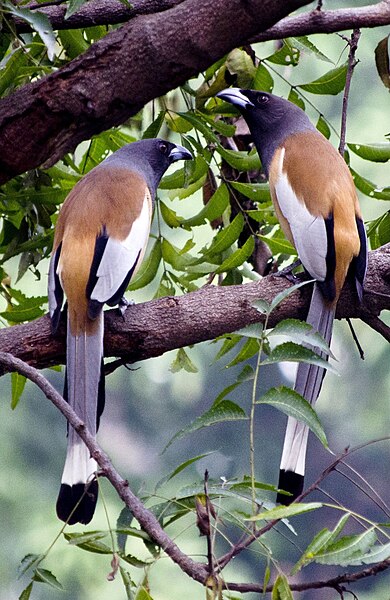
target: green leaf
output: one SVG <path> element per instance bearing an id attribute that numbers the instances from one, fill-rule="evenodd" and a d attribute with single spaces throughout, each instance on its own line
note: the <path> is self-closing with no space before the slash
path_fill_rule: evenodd
<path id="1" fill-rule="evenodd" d="M 328 447 L 326 436 L 322 426 L 315 412 L 308 402 L 299 394 L 295 391 L 285 386 L 276 387 L 272 388 L 265 393 L 260 399 L 256 401 L 256 404 L 264 404 L 271 405 L 288 415 L 306 424 L 310 429 L 318 438 L 325 447 Z"/>
<path id="2" fill-rule="evenodd" d="M 354 182 L 358 190 L 367 196 L 373 198 L 383 200 L 390 200 L 390 187 L 382 188 L 378 187 L 373 183 L 359 175 L 357 172 L 352 169 L 350 169 Z"/>
<path id="3" fill-rule="evenodd" d="M 30 582 L 27 587 L 23 590 L 19 597 L 19 600 L 29 600 L 33 586 L 33 582 Z"/>
<path id="4" fill-rule="evenodd" d="M 298 87 L 310 93 L 324 95 L 336 95 L 344 90 L 348 65 L 343 65 L 331 70 L 319 78 L 307 84 L 300 84 Z"/>
<path id="5" fill-rule="evenodd" d="M 330 128 L 328 124 L 324 118 L 321 114 L 316 125 L 317 130 L 321 133 L 328 139 L 330 138 L 331 134 Z"/>
<path id="6" fill-rule="evenodd" d="M 206 219 L 211 222 L 221 216 L 228 206 L 229 204 L 229 194 L 227 186 L 223 182 L 217 189 L 202 210 L 196 215 L 187 219 L 181 220 L 181 226 L 198 226 L 206 223 Z"/>
<path id="7" fill-rule="evenodd" d="M 165 119 L 166 112 L 163 110 L 159 112 L 159 113 L 155 120 L 144 130 L 142 137 L 142 139 L 146 139 L 153 138 L 157 137 L 160 130 Z"/>
<path id="8" fill-rule="evenodd" d="M 369 552 L 360 555 L 358 558 L 350 560 L 348 564 L 352 566 L 357 566 L 363 564 L 376 564 L 381 562 L 390 558 L 390 542 L 384 545 L 380 544 L 375 546 L 371 548 Z"/>
<path id="9" fill-rule="evenodd" d="M 178 113 L 181 117 L 187 121 L 197 130 L 202 133 L 205 138 L 207 142 L 211 142 L 219 145 L 219 140 L 215 133 L 212 131 L 211 127 L 202 120 L 202 115 L 199 113 L 191 112 L 182 113 L 180 112 Z"/>
<path id="10" fill-rule="evenodd" d="M 264 335 L 264 328 L 262 323 L 253 323 L 239 330 L 238 331 L 239 335 L 250 338 L 262 339 Z M 257 306 L 261 306 L 261 300 L 259 301 L 255 301 L 257 304 Z M 261 309 L 259 312 L 263 312 Z"/>
<path id="11" fill-rule="evenodd" d="M 227 353 L 233 349 L 242 338 L 240 335 L 234 334 L 227 334 L 221 338 L 219 338 L 224 340 L 222 345 L 220 349 L 219 349 L 213 362 L 215 362 L 225 355 Z M 215 340 L 218 341 L 220 340 Z"/>
<path id="12" fill-rule="evenodd" d="M 12 390 L 11 407 L 13 411 L 19 402 L 25 386 L 26 382 L 26 377 L 14 371 L 11 375 Z"/>
<path id="13" fill-rule="evenodd" d="M 275 581 L 272 592 L 271 600 L 294 600 L 288 581 L 285 575 L 280 572 Z"/>
<path id="14" fill-rule="evenodd" d="M 265 520 L 269 521 L 274 520 L 290 518 L 301 514 L 322 508 L 324 504 L 317 502 L 310 503 L 302 503 L 292 504 L 288 506 L 278 506 L 269 510 L 265 510 L 254 516 L 244 519 L 247 521 L 256 522 L 261 520 Z"/>
<path id="15" fill-rule="evenodd" d="M 172 443 L 200 429 L 222 422 L 241 420 L 246 420 L 247 416 L 244 410 L 240 406 L 229 400 L 224 400 L 215 405 L 215 404 L 207 411 L 202 415 L 198 417 L 186 427 L 181 430 L 174 435 L 165 447 L 163 451 L 165 452 Z"/>
<path id="16" fill-rule="evenodd" d="M 256 70 L 253 83 L 253 89 L 257 90 L 261 90 L 270 93 L 273 91 L 274 83 L 273 79 L 268 69 L 264 65 L 264 64 L 260 62 Z"/>
<path id="17" fill-rule="evenodd" d="M 177 373 L 181 370 L 185 370 L 187 372 L 192 373 L 196 373 L 200 371 L 196 366 L 191 360 L 188 355 L 183 348 L 179 348 L 176 354 L 174 361 L 172 362 L 169 370 L 173 373 Z"/>
<path id="18" fill-rule="evenodd" d="M 152 596 L 149 593 L 144 586 L 141 586 L 138 590 L 134 600 L 153 600 Z"/>
<path id="19" fill-rule="evenodd" d="M 198 461 L 209 455 L 214 453 L 214 451 L 210 451 L 197 456 L 191 458 L 183 462 L 177 467 L 175 468 L 173 472 L 166 476 L 157 483 L 156 488 L 157 489 L 175 477 L 189 466 Z"/>
<path id="20" fill-rule="evenodd" d="M 34 554 L 30 553 L 23 557 L 23 558 L 18 569 L 18 573 L 19 577 L 20 577 L 26 573 L 29 569 L 33 568 L 39 564 L 45 557 L 45 555 L 41 554 Z"/>
<path id="21" fill-rule="evenodd" d="M 11 323 L 19 323 L 31 321 L 43 315 L 45 311 L 40 307 L 47 301 L 47 297 L 32 297 L 30 298 L 25 298 L 20 302 L 18 306 L 13 306 L 11 310 L 1 312 L 0 315 L 2 317 Z"/>
<path id="22" fill-rule="evenodd" d="M 288 297 L 300 288 L 305 285 L 311 284 L 315 280 L 307 280 L 296 284 L 277 294 L 273 299 L 270 305 L 269 311 L 272 312 L 276 308 Z"/>
<path id="23" fill-rule="evenodd" d="M 194 258 L 188 254 L 185 250 L 186 246 L 181 250 L 172 244 L 164 237 L 161 244 L 162 256 L 164 260 L 173 266 L 177 270 L 181 271 L 185 271 L 188 266 L 194 262 Z"/>
<path id="24" fill-rule="evenodd" d="M 150 564 L 150 562 L 142 560 L 135 556 L 130 554 L 119 553 L 121 559 L 128 563 L 129 564 L 137 568 L 144 568 Z"/>
<path id="25" fill-rule="evenodd" d="M 290 574 L 295 574 L 305 565 L 313 561 L 317 553 L 326 549 L 329 545 L 333 543 L 336 538 L 345 526 L 350 516 L 350 513 L 345 513 L 340 519 L 335 528 L 331 531 L 325 528 L 317 533 L 304 552 L 301 557 L 292 570 Z"/>
<path id="26" fill-rule="evenodd" d="M 37 11 L 33 11 L 26 8 L 15 7 L 11 2 L 3 2 L 4 5 L 11 14 L 16 17 L 27 22 L 31 27 L 40 37 L 46 47 L 49 60 L 53 61 L 55 57 L 56 40 L 49 18 L 41 12 Z"/>
<path id="27" fill-rule="evenodd" d="M 320 564 L 328 564 L 333 565 L 348 566 L 351 561 L 359 561 L 376 542 L 377 538 L 374 527 L 373 527 L 361 533 L 363 534 L 346 536 L 329 546 L 322 552 L 316 554 L 315 561 Z"/>
<path id="28" fill-rule="evenodd" d="M 251 337 L 245 342 L 235 358 L 231 360 L 227 366 L 228 369 L 242 362 L 247 360 L 256 354 L 259 350 L 259 341 L 255 338 Z"/>
<path id="29" fill-rule="evenodd" d="M 4 65 L 4 58 L 2 62 L 2 67 L 0 71 L 0 96 L 2 96 L 7 92 L 9 93 L 15 86 L 15 80 L 20 70 L 25 63 L 25 52 L 23 48 L 18 48 L 12 51 L 11 51 L 10 55 L 6 57 L 7 61 Z"/>
<path id="30" fill-rule="evenodd" d="M 281 65 L 288 65 L 296 66 L 299 61 L 300 54 L 299 50 L 293 42 L 293 44 L 287 40 L 283 40 L 283 44 L 281 48 L 271 55 L 264 59 L 270 62 Z"/>
<path id="31" fill-rule="evenodd" d="M 251 88 L 253 85 L 253 79 L 256 72 L 256 68 L 251 57 L 246 51 L 239 48 L 236 48 L 229 53 L 226 60 L 226 67 L 231 75 L 235 75 L 236 77 L 237 86 L 241 88 Z"/>
<path id="32" fill-rule="evenodd" d="M 47 584 L 51 587 L 57 590 L 64 590 L 63 586 L 59 583 L 55 576 L 49 571 L 41 568 L 37 568 L 32 579 L 33 581 Z"/>
<path id="33" fill-rule="evenodd" d="M 132 589 L 135 585 L 132 581 L 131 578 L 130 574 L 121 566 L 119 568 L 123 584 L 124 584 L 127 600 L 134 600 Z"/>
<path id="34" fill-rule="evenodd" d="M 99 540 L 107 536 L 106 532 L 96 531 L 94 532 L 87 532 L 82 534 L 78 533 L 64 533 L 64 537 L 69 543 L 89 552 L 99 554 L 112 554 L 112 548 L 111 548 Z"/>
<path id="35" fill-rule="evenodd" d="M 290 362 L 301 362 L 315 365 L 328 370 L 333 373 L 337 374 L 337 370 L 333 366 L 329 364 L 327 360 L 321 358 L 315 351 L 300 345 L 293 342 L 286 342 L 276 346 L 262 362 L 261 364 L 271 364 L 285 361 Z"/>
<path id="36" fill-rule="evenodd" d="M 144 287 L 150 283 L 155 278 L 161 261 L 162 255 L 161 244 L 159 239 L 154 243 L 150 252 L 146 258 L 142 262 L 140 268 L 133 279 L 131 281 L 128 290 L 133 291 Z"/>
<path id="37" fill-rule="evenodd" d="M 369 145 L 353 144 L 348 143 L 348 148 L 353 152 L 362 158 L 374 162 L 387 162 L 390 158 L 390 142 L 383 142 Z"/>
<path id="38" fill-rule="evenodd" d="M 59 39 L 66 52 L 67 57 L 72 60 L 87 50 L 89 46 L 83 35 L 83 30 L 68 30 L 62 30 L 58 32 Z"/>
<path id="39" fill-rule="evenodd" d="M 253 238 L 251 235 L 246 241 L 243 246 L 232 253 L 229 257 L 225 259 L 222 263 L 215 271 L 216 274 L 226 272 L 238 267 L 242 265 L 252 254 L 254 250 L 255 243 Z"/>
<path id="40" fill-rule="evenodd" d="M 164 176 L 159 185 L 159 189 L 175 190 L 180 189 L 187 185 L 188 186 L 196 182 L 206 175 L 209 167 L 207 161 L 202 156 L 198 155 L 193 162 L 194 162 L 194 168 L 188 181 L 186 177 L 186 171 L 183 167 L 175 171 L 171 174 Z"/>
<path id="41" fill-rule="evenodd" d="M 306 52 L 307 51 L 312 54 L 317 58 L 323 61 L 334 64 L 332 63 L 334 62 L 330 59 L 319 50 L 307 36 L 300 36 L 296 37 L 289 38 L 295 46 L 302 51 Z"/>
<path id="42" fill-rule="evenodd" d="M 263 202 L 271 202 L 271 197 L 268 183 L 253 183 L 253 184 L 237 182 L 230 181 L 229 184 L 230 186 L 245 196 L 254 201 L 262 203 Z"/>
<path id="43" fill-rule="evenodd" d="M 296 256 L 297 252 L 294 246 L 288 241 L 284 237 L 282 238 L 271 237 L 263 235 L 258 235 L 257 237 L 266 243 L 269 247 L 273 254 L 286 254 L 292 256 Z"/>
<path id="44" fill-rule="evenodd" d="M 88 0 L 69 0 L 68 5 L 68 7 L 65 15 L 65 19 L 67 19 L 79 10 Z"/>
<path id="45" fill-rule="evenodd" d="M 302 98 L 298 93 L 295 88 L 292 87 L 289 93 L 288 100 L 299 107 L 303 110 L 305 110 L 305 104 Z"/>
<path id="46" fill-rule="evenodd" d="M 255 149 L 249 153 L 244 151 L 239 151 L 227 150 L 221 146 L 217 146 L 217 151 L 221 156 L 230 166 L 239 171 L 246 171 L 259 170 L 261 167 L 260 159 Z"/>
<path id="47" fill-rule="evenodd" d="M 220 254 L 232 246 L 233 243 L 237 241 L 243 229 L 245 222 L 242 213 L 238 213 L 231 223 L 226 227 L 222 229 L 217 233 L 210 246 L 203 251 L 201 260 L 210 256 Z"/>
<path id="48" fill-rule="evenodd" d="M 378 73 L 384 85 L 390 90 L 390 66 L 388 46 L 389 35 L 380 41 L 376 47 L 375 52 L 375 60 Z"/>
<path id="49" fill-rule="evenodd" d="M 301 321 L 297 319 L 286 319 L 281 321 L 269 332 L 268 336 L 271 337 L 279 335 L 287 336 L 292 341 L 299 344 L 309 344 L 312 346 L 319 348 L 327 354 L 331 354 L 329 346 L 318 332 L 309 324 L 304 321 Z"/>

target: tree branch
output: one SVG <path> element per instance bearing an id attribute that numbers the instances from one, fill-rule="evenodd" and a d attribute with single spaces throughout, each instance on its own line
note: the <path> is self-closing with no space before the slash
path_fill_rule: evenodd
<path id="1" fill-rule="evenodd" d="M 119 125 L 138 112 L 148 102 L 183 84 L 190 78 L 197 75 L 258 31 L 259 25 L 264 30 L 297 8 L 306 5 L 312 0 L 212 0 L 185 0 L 166 12 L 139 16 L 96 42 L 83 54 L 65 66 L 38 81 L 25 86 L 0 101 L 0 184 L 16 175 L 44 164 L 48 166 L 53 164 L 67 152 L 74 150 L 78 143 L 108 128 Z"/>
<path id="2" fill-rule="evenodd" d="M 390 23 L 390 0 L 383 0 L 377 4 L 361 7 L 340 9 L 329 11 L 316 10 L 290 17 L 287 17 L 265 31 L 257 34 L 250 39 L 247 43 L 253 43 L 298 36 L 322 33 L 331 33 L 349 29 L 362 28 L 369 28 L 387 25 Z"/>
<path id="3" fill-rule="evenodd" d="M 186 0 L 132 0 L 130 7 L 119 0 L 92 0 L 83 5 L 78 11 L 65 20 L 65 16 L 67 9 L 67 5 L 55 5 L 45 6 L 32 2 L 24 7 L 45 14 L 48 18 L 54 30 L 85 28 L 100 25 L 109 25 L 125 23 L 139 15 L 144 15 L 162 12 L 172 8 Z M 14 21 L 17 31 L 20 33 L 31 31 L 29 24 L 25 21 L 15 18 Z"/>
<path id="4" fill-rule="evenodd" d="M 286 279 L 270 275 L 257 282 L 236 286 L 206 286 L 195 292 L 176 297 L 166 297 L 128 307 L 123 319 L 115 309 L 105 312 L 105 357 L 118 357 L 130 363 L 158 356 L 170 350 L 212 339 L 220 335 L 238 330 L 249 324 L 262 321 L 264 317 L 251 306 L 255 299 L 262 298 L 270 302 L 277 294 L 291 285 Z M 61 327 L 58 335 L 52 336 L 48 315 L 27 324 L 0 329 L 0 348 L 38 368 L 42 368 L 65 362 L 65 325 Z M 366 291 L 362 307 L 358 304 L 355 291 L 352 285 L 345 286 L 337 307 L 337 318 L 359 318 L 365 320 L 376 318 L 382 310 L 390 310 L 390 243 L 382 248 L 370 253 L 366 282 Z M 274 327 L 276 323 L 285 318 L 306 318 L 311 292 L 310 286 L 305 286 L 291 296 L 275 310 L 270 319 L 269 326 Z"/>

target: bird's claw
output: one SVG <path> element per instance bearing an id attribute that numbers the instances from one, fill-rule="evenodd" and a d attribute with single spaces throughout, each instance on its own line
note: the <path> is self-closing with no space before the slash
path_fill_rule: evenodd
<path id="1" fill-rule="evenodd" d="M 298 278 L 293 272 L 293 270 L 302 265 L 300 258 L 296 259 L 293 263 L 282 269 L 273 274 L 274 277 L 282 277 L 286 278 L 290 282 L 295 284 L 298 280 Z"/>
<path id="2" fill-rule="evenodd" d="M 135 301 L 131 300 L 128 300 L 123 296 L 118 303 L 118 309 L 123 319 L 124 319 L 124 317 L 127 307 L 135 304 Z"/>

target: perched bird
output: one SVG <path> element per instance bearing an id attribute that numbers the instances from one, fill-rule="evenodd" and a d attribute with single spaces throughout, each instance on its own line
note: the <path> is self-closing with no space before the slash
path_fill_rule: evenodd
<path id="1" fill-rule="evenodd" d="M 145 139 L 122 147 L 89 172 L 77 183 L 64 202 L 57 221 L 49 273 L 49 309 L 53 331 L 57 330 L 65 292 L 67 300 L 67 338 L 66 375 L 64 395 L 73 409 L 84 422 L 92 435 L 96 435 L 104 405 L 103 340 L 103 303 L 111 306 L 121 303 L 126 288 L 142 262 L 149 235 L 154 199 L 161 177 L 172 162 L 182 159 L 192 159 L 191 153 L 183 147 L 161 139 Z M 88 449 L 72 427 L 68 427 L 67 454 L 57 504 L 57 516 L 70 524 L 90 522 L 96 506 L 98 486 L 95 476 L 97 464 L 91 457 Z"/>
<path id="2" fill-rule="evenodd" d="M 285 99 L 260 91 L 230 88 L 216 95 L 238 107 L 248 125 L 270 185 L 271 194 L 276 213 L 287 239 L 295 246 L 302 265 L 315 281 L 307 321 L 330 343 L 336 304 L 348 273 L 354 278 L 358 295 L 361 301 L 367 261 L 367 240 L 354 183 L 346 164 L 341 156 L 330 143 L 312 124 L 303 110 Z M 292 496 L 278 495 L 277 501 L 286 504 L 292 502 L 303 490 L 308 429 L 303 423 L 289 417 L 286 432 L 280 468 L 279 488 L 289 492 Z M 299 363 L 294 389 L 313 405 L 318 398 L 325 372 L 323 368 L 308 363 Z"/>

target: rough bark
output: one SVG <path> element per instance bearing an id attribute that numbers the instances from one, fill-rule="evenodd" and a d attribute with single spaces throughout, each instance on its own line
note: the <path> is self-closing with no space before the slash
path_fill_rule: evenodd
<path id="1" fill-rule="evenodd" d="M 291 285 L 287 280 L 281 277 L 268 276 L 260 281 L 239 286 L 228 286 L 224 287 L 206 286 L 195 292 L 178 297 L 167 297 L 128 307 L 124 319 L 114 309 L 105 312 L 105 356 L 121 358 L 130 363 L 158 356 L 170 350 L 212 339 L 222 334 L 235 331 L 249 324 L 263 320 L 263 316 L 251 306 L 258 297 L 271 301 L 274 296 Z M 55 337 L 51 335 L 49 318 L 45 316 L 33 322 L 0 330 L 0 347 L 3 352 L 8 352 L 34 366 L 41 368 L 63 363 L 65 358 L 65 327 L 63 326 Z M 369 319 L 379 315 L 381 311 L 390 309 L 390 244 L 369 254 L 369 264 L 366 282 L 366 292 L 363 305 L 359 306 L 353 286 L 346 284 L 338 304 L 337 318 L 354 318 Z M 272 313 L 269 323 L 270 328 L 284 318 L 305 318 L 310 300 L 310 286 L 305 286 L 292 295 Z"/>
<path id="2" fill-rule="evenodd" d="M 200 72 L 260 30 L 264 31 L 298 7 L 308 4 L 311 0 L 287 0 L 283 2 L 268 0 L 187 0 L 162 13 L 139 16 L 92 45 L 87 52 L 52 74 L 22 88 L 0 101 L 0 184 L 16 175 L 43 164 L 50 165 L 77 146 L 79 142 L 99 132 L 122 123 L 141 109 L 148 101 L 165 94 Z"/>

